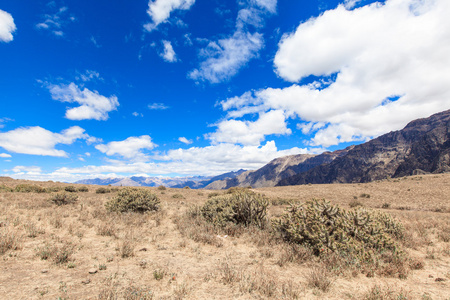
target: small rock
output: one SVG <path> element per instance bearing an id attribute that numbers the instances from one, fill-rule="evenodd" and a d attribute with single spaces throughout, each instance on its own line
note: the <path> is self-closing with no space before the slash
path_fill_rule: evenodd
<path id="1" fill-rule="evenodd" d="M 97 273 L 98 270 L 94 268 L 90 268 L 92 269 L 89 269 L 89 274 L 93 274 Z"/>
<path id="2" fill-rule="evenodd" d="M 442 282 L 446 280 L 443 278 L 439 278 L 439 277 L 434 280 L 437 282 Z"/>
<path id="3" fill-rule="evenodd" d="M 142 252 L 143 251 L 147 251 L 147 248 L 141 248 L 143 249 L 138 250 Z"/>
<path id="4" fill-rule="evenodd" d="M 89 279 L 85 279 L 87 280 L 83 280 L 82 283 L 84 284 L 88 284 L 92 281 Z"/>
<path id="5" fill-rule="evenodd" d="M 40 271 L 42 272 L 40 273 L 48 273 L 48 270 L 44 269 Z"/>
<path id="6" fill-rule="evenodd" d="M 433 275 L 429 275 L 429 278 L 434 278 L 434 276 Z"/>

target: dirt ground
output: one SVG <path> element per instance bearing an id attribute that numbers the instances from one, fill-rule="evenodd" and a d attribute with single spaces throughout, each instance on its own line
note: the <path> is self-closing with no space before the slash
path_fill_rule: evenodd
<path id="1" fill-rule="evenodd" d="M 346 209 L 355 204 L 390 214 L 402 223 L 409 238 L 403 245 L 404 251 L 421 266 L 410 269 L 406 278 L 376 274 L 371 276 L 351 270 L 338 273 L 326 271 L 326 264 L 315 259 L 307 260 L 286 259 L 290 252 L 288 244 L 270 242 L 269 233 L 254 229 L 245 230 L 239 234 L 208 233 L 205 228 L 189 222 L 185 214 L 192 206 L 205 204 L 210 193 L 225 193 L 221 191 L 182 189 L 145 188 L 155 193 L 161 199 L 161 211 L 144 214 L 113 214 L 106 211 L 104 204 L 116 195 L 117 191 L 102 194 L 96 193 L 98 186 L 86 186 L 89 192 L 75 192 L 79 199 L 73 204 L 57 206 L 49 200 L 54 193 L 19 192 L 7 190 L 20 184 L 37 185 L 46 188 L 63 189 L 67 186 L 82 187 L 63 183 L 20 181 L 0 177 L 0 299 L 450 299 L 450 174 L 407 177 L 363 184 L 310 185 L 254 189 L 272 200 L 268 215 L 273 218 L 279 217 L 285 210 L 288 202 L 304 202 L 315 198 L 328 200 Z M 326 287 L 312 284 L 312 275 L 319 276 L 320 283 L 330 282 Z"/>

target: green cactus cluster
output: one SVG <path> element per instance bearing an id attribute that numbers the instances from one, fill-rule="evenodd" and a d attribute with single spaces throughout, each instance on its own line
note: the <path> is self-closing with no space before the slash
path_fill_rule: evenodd
<path id="1" fill-rule="evenodd" d="M 245 226 L 254 225 L 262 228 L 266 225 L 267 215 L 267 209 L 269 205 L 269 201 L 265 196 L 249 191 L 241 190 L 237 190 L 234 192 L 229 194 L 216 196 L 209 199 L 201 209 L 202 216 L 208 221 L 219 227 L 224 227 L 228 224 L 232 223 L 237 224 L 241 224 Z"/>
<path id="2" fill-rule="evenodd" d="M 336 205 L 331 205 L 328 201 L 314 199 L 303 204 L 291 205 L 280 219 L 276 219 L 272 221 L 274 228 L 281 233 L 282 237 L 288 242 L 306 245 L 310 247 L 317 256 L 334 253 L 363 262 L 374 261 L 375 257 L 387 251 L 397 255 L 401 254 L 396 239 L 403 235 L 403 227 L 388 215 L 362 208 L 358 208 L 347 211 Z"/>
<path id="3" fill-rule="evenodd" d="M 148 190 L 133 188 L 126 188 L 120 190 L 116 196 L 105 204 L 106 210 L 113 212 L 134 212 L 143 213 L 149 211 L 155 211 L 159 210 L 160 206 L 160 202 L 159 198 Z"/>

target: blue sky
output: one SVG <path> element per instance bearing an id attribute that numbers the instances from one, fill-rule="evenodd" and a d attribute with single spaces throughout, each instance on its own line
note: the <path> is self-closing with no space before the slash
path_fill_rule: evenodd
<path id="1" fill-rule="evenodd" d="M 87 178 L 140 175 L 165 176 L 215 175 L 240 169 L 257 169 L 276 157 L 292 154 L 315 153 L 343 148 L 404 127 L 409 121 L 450 108 L 450 4 L 448 0 L 327 1 L 279 0 L 159 0 L 117 1 L 58 0 L 16 1 L 0 0 L 0 175 L 26 179 L 72 181 Z"/>

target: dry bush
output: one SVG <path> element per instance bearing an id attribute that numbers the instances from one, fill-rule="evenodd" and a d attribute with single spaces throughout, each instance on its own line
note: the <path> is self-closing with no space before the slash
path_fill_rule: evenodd
<path id="1" fill-rule="evenodd" d="M 74 186 L 65 186 L 64 189 L 66 192 L 74 193 L 77 192 L 77 188 Z"/>
<path id="2" fill-rule="evenodd" d="M 330 278 L 331 275 L 329 273 L 325 267 L 321 266 L 317 266 L 312 268 L 310 272 L 307 274 L 307 278 L 306 278 L 308 286 L 312 288 L 316 288 L 324 292 L 330 291 L 329 290 L 333 282 Z"/>
<path id="3" fill-rule="evenodd" d="M 157 189 L 161 191 L 163 191 L 167 189 L 164 185 L 160 185 L 160 187 L 159 185 Z"/>
<path id="4" fill-rule="evenodd" d="M 127 212 L 134 212 L 143 213 L 149 211 L 155 211 L 159 210 L 160 206 L 160 201 L 158 197 L 154 194 L 147 190 L 132 188 L 127 188 L 120 190 L 116 196 L 105 204 L 106 209 L 111 212 L 118 212 L 122 213 Z"/>
<path id="5" fill-rule="evenodd" d="M 13 192 L 14 190 L 10 187 L 3 184 L 1 185 L 0 186 L 0 192 Z"/>
<path id="6" fill-rule="evenodd" d="M 29 221 L 27 223 L 23 225 L 24 228 L 27 233 L 27 237 L 34 238 L 38 236 L 39 234 L 43 234 L 45 233 L 44 229 L 38 227 L 35 222 Z"/>
<path id="7" fill-rule="evenodd" d="M 79 192 L 89 192 L 89 191 L 88 187 L 84 186 L 80 187 L 76 190 Z"/>
<path id="8" fill-rule="evenodd" d="M 15 192 L 30 193 L 46 193 L 47 191 L 46 189 L 42 187 L 37 185 L 27 184 L 20 184 L 15 187 Z"/>
<path id="9" fill-rule="evenodd" d="M 217 230 L 213 224 L 207 222 L 202 216 L 200 207 L 196 206 L 192 206 L 181 216 L 175 219 L 173 219 L 181 235 L 200 243 L 213 245 L 218 247 L 222 247 L 222 242 L 217 236 Z"/>
<path id="10" fill-rule="evenodd" d="M 313 252 L 308 248 L 304 246 L 295 244 L 286 244 L 281 246 L 278 258 L 276 263 L 281 267 L 285 266 L 288 263 L 294 263 L 299 264 L 304 263 L 313 259 Z"/>
<path id="11" fill-rule="evenodd" d="M 227 195 L 214 197 L 208 200 L 201 209 L 202 216 L 209 222 L 219 227 L 224 227 L 230 224 L 241 224 L 244 226 L 248 226 L 252 225 L 263 228 L 267 225 L 267 210 L 269 203 L 268 199 L 264 196 L 250 191 L 242 190 L 237 190 Z"/>
<path id="12" fill-rule="evenodd" d="M 57 193 L 51 196 L 49 200 L 55 204 L 59 206 L 64 205 L 72 204 L 76 203 L 78 199 L 78 195 L 70 193 L 62 192 L 61 193 Z"/>
<path id="13" fill-rule="evenodd" d="M 401 291 L 397 292 L 393 291 L 390 287 L 384 288 L 383 288 L 378 285 L 376 285 L 372 288 L 363 296 L 365 300 L 405 300 L 410 299 L 409 294 L 410 293 L 406 292 L 402 289 Z"/>
<path id="14" fill-rule="evenodd" d="M 101 194 L 110 193 L 111 191 L 110 189 L 102 187 L 98 188 L 97 187 L 96 192 L 97 194 Z"/>
<path id="15" fill-rule="evenodd" d="M 52 246 L 46 243 L 44 246 L 36 248 L 37 256 L 42 260 L 47 260 L 52 259 L 53 262 L 58 265 L 67 264 L 70 260 L 75 248 L 73 244 L 65 242 L 60 246 L 54 245 Z"/>
<path id="16" fill-rule="evenodd" d="M 361 201 L 357 200 L 353 200 L 349 203 L 349 207 L 351 208 L 360 207 L 358 206 L 363 207 L 364 205 Z"/>
<path id="17" fill-rule="evenodd" d="M 132 232 L 128 232 L 123 239 L 123 240 L 118 242 L 118 244 L 117 251 L 118 251 L 121 258 L 127 258 L 135 256 L 134 251 L 136 245 L 136 241 L 135 240 Z"/>
<path id="18" fill-rule="evenodd" d="M 17 250 L 21 248 L 21 243 L 22 237 L 15 231 L 13 231 L 2 228 L 1 230 L 0 228 L 0 255 L 2 255 L 6 253 L 10 250 Z"/>
<path id="19" fill-rule="evenodd" d="M 97 226 L 97 234 L 101 236 L 107 236 L 116 237 L 116 228 L 114 224 L 112 223 L 106 222 L 102 222 L 101 224 Z"/>
<path id="20" fill-rule="evenodd" d="M 133 285 L 129 285 L 125 290 L 123 294 L 123 299 L 126 300 L 149 300 L 153 299 L 154 295 L 150 287 L 137 287 Z"/>

